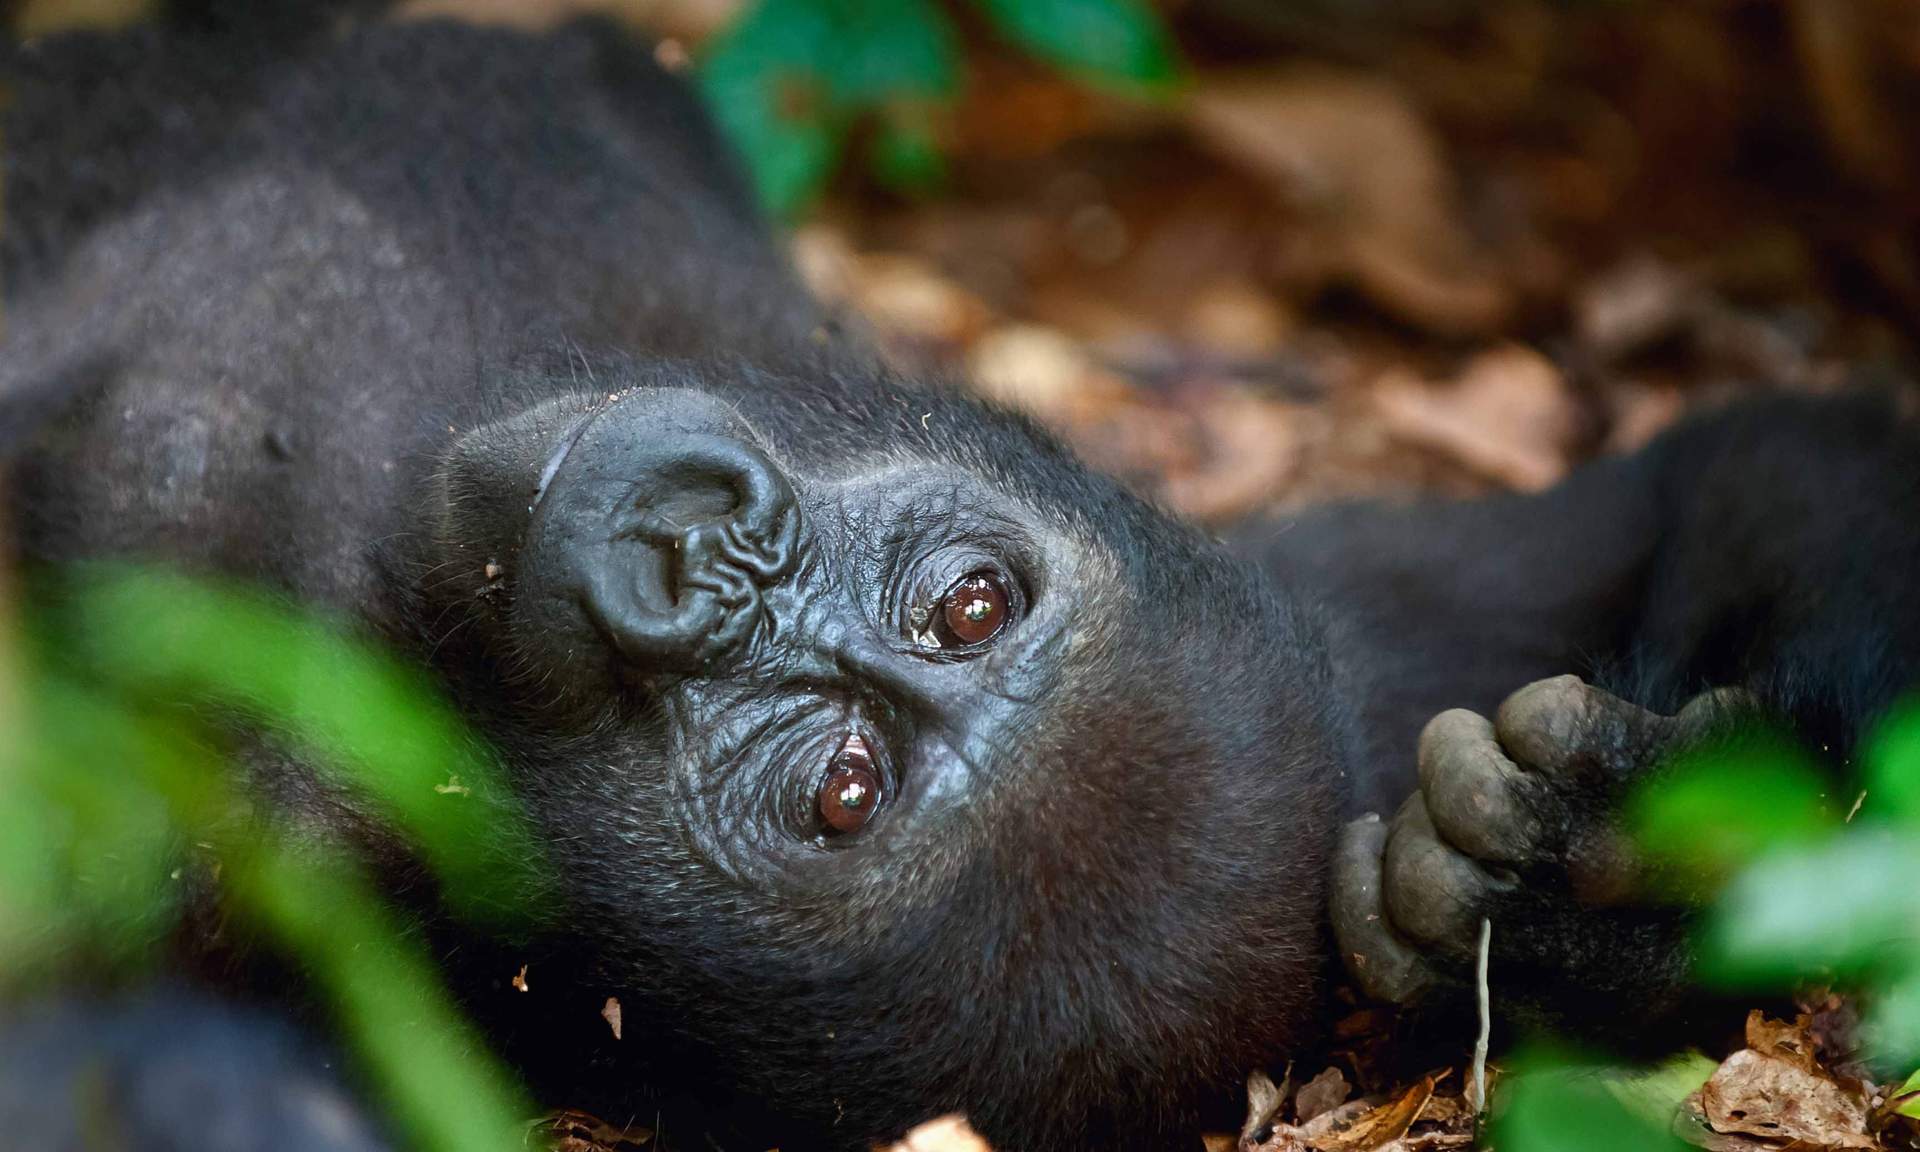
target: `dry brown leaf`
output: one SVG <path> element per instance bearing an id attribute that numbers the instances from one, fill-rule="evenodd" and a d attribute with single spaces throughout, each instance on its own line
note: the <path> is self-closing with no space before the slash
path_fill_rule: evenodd
<path id="1" fill-rule="evenodd" d="M 743 0 L 405 0 L 393 13 L 399 20 L 453 18 L 477 24 L 506 26 L 526 30 L 543 30 L 587 14 L 615 17 L 659 36 L 680 37 L 700 43 L 733 21 L 745 6 Z"/>
<path id="2" fill-rule="evenodd" d="M 1295 1099 L 1296 1123 L 1305 1124 L 1343 1104 L 1351 1093 L 1351 1087 L 1340 1070 L 1334 1067 L 1328 1067 L 1299 1090 Z"/>
<path id="3" fill-rule="evenodd" d="M 600 1014 L 610 1027 L 613 1036 L 616 1041 L 622 1039 L 622 1016 L 621 1005 L 618 999 L 611 996 L 607 998 Z"/>
<path id="4" fill-rule="evenodd" d="M 1077 405 L 1088 392 L 1111 393 L 1117 386 L 1072 339 L 1053 329 L 1034 325 L 1011 325 L 988 334 L 976 344 L 968 359 L 969 376 L 984 395 L 1056 424 L 1070 421 Z"/>
<path id="5" fill-rule="evenodd" d="M 1420 326 L 1449 335 L 1486 334 L 1499 328 L 1511 310 L 1512 294 L 1457 218 L 1451 180 L 1437 139 L 1397 88 L 1375 77 L 1320 67 L 1213 81 L 1197 90 L 1189 102 L 1189 122 L 1199 138 L 1225 157 L 1266 178 L 1299 215 L 1319 263 L 1352 282 L 1384 309 Z"/>
<path id="6" fill-rule="evenodd" d="M 1182 329 L 1185 339 L 1215 355 L 1232 359 L 1256 360 L 1274 357 L 1282 348 L 1293 322 L 1274 297 L 1248 283 L 1229 281 L 1211 286 L 1199 292 L 1186 306 Z"/>
<path id="7" fill-rule="evenodd" d="M 616 1127 L 589 1113 L 574 1109 L 565 1109 L 550 1114 L 534 1124 L 535 1132 L 543 1129 L 542 1138 L 545 1146 L 553 1152 L 629 1152 L 647 1145 L 653 1138 L 653 1130 L 639 1126 Z"/>
<path id="8" fill-rule="evenodd" d="M 795 267 L 809 290 L 829 306 L 853 309 L 871 324 L 883 343 L 897 349 L 950 352 L 963 348 L 984 333 L 993 313 L 982 300 L 941 273 L 934 263 L 917 255 L 895 252 L 859 252 L 843 232 L 832 224 L 815 223 L 797 230 L 788 247 Z"/>
<path id="9" fill-rule="evenodd" d="M 899 253 L 865 253 L 853 265 L 853 302 L 883 335 L 950 348 L 960 348 L 984 330 L 992 314 L 982 301 L 940 273 L 931 263 L 916 256 Z"/>
<path id="10" fill-rule="evenodd" d="M 963 1117 L 956 1114 L 944 1116 L 922 1123 L 909 1131 L 903 1139 L 890 1147 L 886 1152 L 991 1152 L 990 1146 L 972 1130 Z"/>
<path id="11" fill-rule="evenodd" d="M 527 980 L 528 965 L 522 965 L 518 971 L 511 979 L 511 985 L 514 989 L 523 993 L 531 991 Z"/>
<path id="12" fill-rule="evenodd" d="M 1614 388 L 1609 398 L 1610 424 L 1604 446 L 1607 451 L 1624 454 L 1638 450 L 1678 420 L 1687 408 L 1685 398 L 1677 388 L 1626 382 Z"/>
<path id="13" fill-rule="evenodd" d="M 1207 522 L 1223 522 L 1242 517 L 1276 498 L 1297 468 L 1300 452 L 1295 407 L 1258 398 L 1236 390 L 1228 390 L 1204 403 L 1195 414 L 1207 454 L 1197 468 L 1166 476 L 1161 494 L 1169 505 L 1191 518 Z"/>
<path id="14" fill-rule="evenodd" d="M 1548 487 L 1567 473 L 1581 421 L 1575 400 L 1556 367 L 1538 352 L 1514 344 L 1474 357 L 1454 383 L 1436 387 L 1403 370 L 1391 370 L 1375 383 L 1374 403 L 1390 434 L 1404 442 L 1422 445 L 1450 456 L 1477 473 L 1526 492 Z"/>
<path id="15" fill-rule="evenodd" d="M 1698 1092 L 1699 1109 L 1715 1133 L 1756 1136 L 1809 1152 L 1878 1148 L 1878 1142 L 1867 1133 L 1869 1102 L 1864 1084 L 1840 1080 L 1819 1065 L 1805 1015 L 1792 1023 L 1770 1020 L 1757 1010 L 1748 1017 L 1747 1048 L 1730 1056 Z"/>
<path id="16" fill-rule="evenodd" d="M 159 7 L 157 0 L 25 0 L 12 15 L 12 33 L 26 39 L 77 29 L 108 30 L 119 28 L 147 18 Z"/>
<path id="17" fill-rule="evenodd" d="M 1256 1069 L 1249 1074 L 1246 1087 L 1247 1099 L 1247 1113 L 1242 1127 L 1241 1140 L 1245 1143 L 1257 1143 L 1257 1134 L 1268 1127 L 1278 1115 L 1286 1100 L 1290 1080 L 1277 1085 L 1264 1070 Z"/>
<path id="18" fill-rule="evenodd" d="M 1246 1152 L 1405 1152 L 1408 1146 L 1402 1142 L 1412 1125 L 1420 1120 L 1434 1095 L 1435 1079 L 1430 1076 L 1413 1085 L 1393 1101 L 1382 1103 L 1376 1098 L 1351 1101 L 1316 1116 L 1301 1125 L 1274 1124 L 1266 1142 L 1255 1145 L 1244 1138 L 1241 1147 Z"/>
<path id="19" fill-rule="evenodd" d="M 1631 356 L 1678 334 L 1694 320 L 1701 294 L 1694 279 L 1673 266 L 1648 254 L 1631 258 L 1589 280 L 1573 302 L 1575 331 L 1582 344 L 1603 363 L 1613 363 Z"/>
<path id="20" fill-rule="evenodd" d="M 1435 1083 L 1433 1077 L 1425 1077 L 1392 1102 L 1370 1111 L 1351 1124 L 1322 1136 L 1310 1137 L 1308 1143 L 1317 1152 L 1379 1152 L 1401 1139 L 1421 1116 L 1434 1095 Z"/>

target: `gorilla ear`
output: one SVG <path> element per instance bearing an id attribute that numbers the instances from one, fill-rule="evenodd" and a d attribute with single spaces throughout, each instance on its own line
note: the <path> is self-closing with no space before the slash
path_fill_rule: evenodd
<path id="1" fill-rule="evenodd" d="M 472 597 L 505 580 L 504 621 L 512 649 L 554 683 L 576 673 L 597 680 L 607 673 L 600 661 L 581 657 L 604 651 L 641 676 L 709 672 L 740 648 L 761 616 L 760 592 L 791 570 L 800 534 L 798 503 L 788 479 L 729 405 L 698 389 L 647 386 L 613 394 L 575 395 L 553 400 L 464 434 L 449 450 L 441 474 L 439 496 L 441 553 L 436 588 Z"/>
<path id="2" fill-rule="evenodd" d="M 761 616 L 760 593 L 787 573 L 794 561 L 800 525 L 798 503 L 786 474 L 759 448 L 751 431 L 728 406 L 698 390 L 659 387 L 625 394 L 592 416 L 542 469 L 542 495 L 532 518 L 523 563 L 523 616 L 515 621 L 539 634 L 572 632 L 582 614 L 632 670 L 648 674 L 709 672 L 741 647 Z"/>

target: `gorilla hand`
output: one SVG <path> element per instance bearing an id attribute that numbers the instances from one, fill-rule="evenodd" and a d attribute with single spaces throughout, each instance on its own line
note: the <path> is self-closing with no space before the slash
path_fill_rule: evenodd
<path id="1" fill-rule="evenodd" d="M 1565 675 L 1531 684 L 1508 696 L 1492 720 L 1457 708 L 1434 717 L 1422 733 L 1418 753 L 1419 787 L 1389 822 L 1371 814 L 1347 825 L 1339 845 L 1333 880 L 1331 917 L 1344 962 L 1363 992 L 1404 1005 L 1468 971 L 1477 951 L 1481 919 L 1493 921 L 1496 965 L 1528 977 L 1511 983 L 1546 996 L 1573 990 L 1599 1003 L 1609 990 L 1656 1001 L 1682 986 L 1687 965 L 1681 914 L 1632 903 L 1644 890 L 1642 864 L 1613 818 L 1622 796 L 1678 748 L 1703 738 L 1749 700 L 1744 692 L 1725 689 L 1698 697 L 1674 717 L 1657 715 Z"/>

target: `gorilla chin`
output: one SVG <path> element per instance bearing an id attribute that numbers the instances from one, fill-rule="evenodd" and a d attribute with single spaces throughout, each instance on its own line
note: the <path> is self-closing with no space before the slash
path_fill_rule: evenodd
<path id="1" fill-rule="evenodd" d="M 796 1119 L 864 1141 L 908 1115 L 962 1111 L 1002 1146 L 1158 1144 L 1195 1123 L 1198 1108 L 1308 1029 L 1326 950 L 1315 924 L 1335 820 L 1338 755 L 1323 637 L 1257 573 L 1113 486 L 1100 492 L 1108 514 L 1074 518 L 1039 503 L 1059 483 L 994 476 L 977 469 L 976 440 L 1017 435 L 1058 453 L 1023 421 L 948 392 L 914 398 L 931 419 L 870 424 L 857 449 L 875 466 L 849 475 L 846 446 L 772 432 L 793 425 L 755 412 L 781 393 L 663 386 L 719 374 L 636 362 L 611 389 L 560 395 L 460 436 L 435 478 L 437 594 L 496 675 L 505 706 L 478 709 L 536 803 L 572 901 L 557 913 L 579 981 L 676 1033 L 681 1073 L 731 1082 L 769 1103 L 793 1145 Z"/>

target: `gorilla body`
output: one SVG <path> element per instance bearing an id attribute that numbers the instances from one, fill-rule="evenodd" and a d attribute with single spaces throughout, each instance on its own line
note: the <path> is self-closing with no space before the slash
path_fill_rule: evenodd
<path id="1" fill-rule="evenodd" d="M 131 556 L 243 577 L 354 620 L 428 667 L 499 755 L 561 878 L 547 933 L 510 954 L 544 974 L 539 997 L 498 993 L 506 959 L 473 941 L 449 975 L 510 1056 L 555 1101 L 624 1113 L 639 1082 L 688 1080 L 765 1112 L 785 1145 L 864 1142 L 955 1109 L 1007 1149 L 1190 1141 L 1197 1108 L 1314 1033 L 1328 963 L 1330 894 L 1342 948 L 1366 988 L 1407 1000 L 1448 982 L 1489 914 L 1513 1000 L 1597 1014 L 1667 995 L 1685 971 L 1674 924 L 1654 913 L 1588 906 L 1609 802 L 1695 721 L 1659 716 L 1708 686 L 1740 684 L 1815 740 L 1841 745 L 1915 680 L 1920 647 L 1920 437 L 1890 398 L 1772 401 L 1683 426 L 1634 457 L 1600 462 L 1543 496 L 1319 511 L 1218 544 L 1093 473 L 1025 419 L 883 367 L 800 288 L 691 96 L 638 45 L 596 23 L 536 36 L 442 25 L 365 24 L 267 66 L 227 42 L 154 30 L 64 38 L 11 51 L 6 135 L 6 343 L 0 346 L 0 446 L 10 453 L 9 514 L 30 564 Z M 597 1017 L 608 994 L 625 1006 L 624 1048 Z"/>

